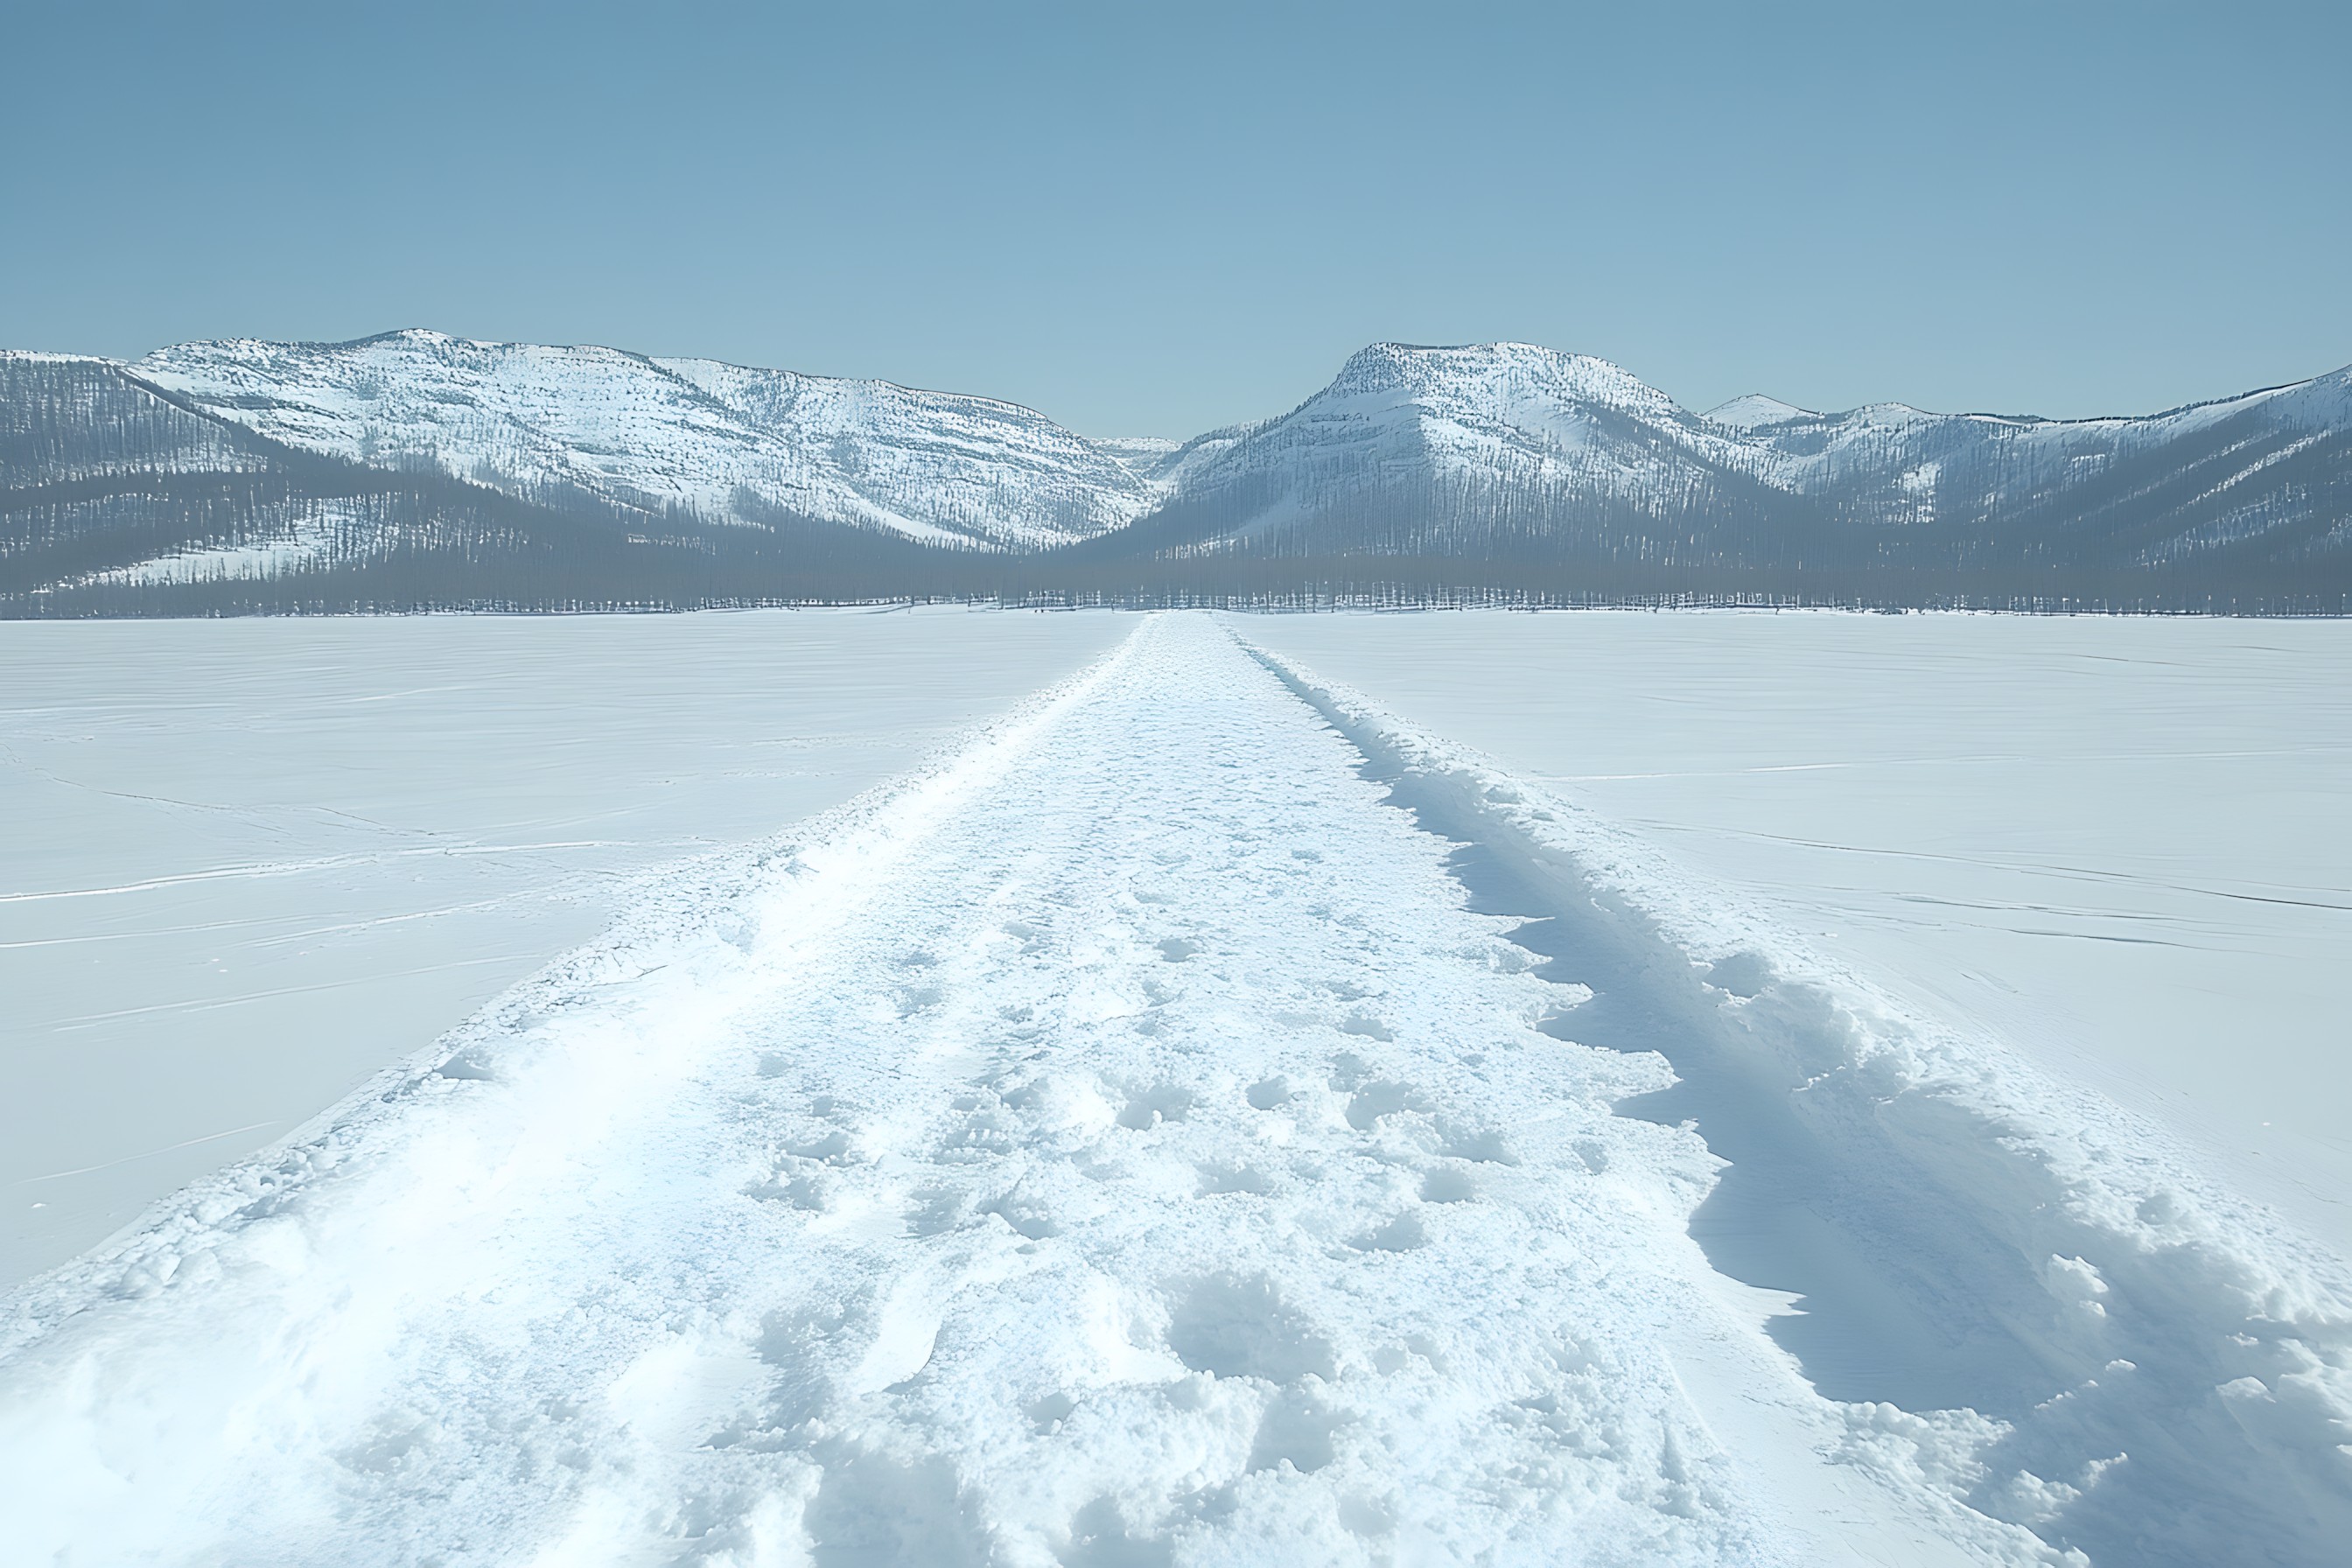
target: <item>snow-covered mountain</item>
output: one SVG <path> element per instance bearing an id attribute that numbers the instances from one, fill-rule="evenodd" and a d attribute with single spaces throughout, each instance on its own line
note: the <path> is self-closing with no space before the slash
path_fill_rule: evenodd
<path id="1" fill-rule="evenodd" d="M 1423 469 L 1502 487 L 1595 486 L 1631 497 L 1649 498 L 1676 464 L 1693 461 L 1735 468 L 1741 462 L 1740 445 L 1714 425 L 1680 408 L 1665 395 L 1607 361 L 1519 342 L 1438 348 L 1378 343 L 1352 355 L 1331 384 L 1291 414 L 1256 428 L 1187 479 L 1197 489 L 1229 481 L 1242 471 L 1271 464 L 1296 477 L 1303 491 Z"/>
<path id="2" fill-rule="evenodd" d="M 163 350 L 128 366 L 128 373 L 183 403 L 292 447 L 374 466 L 423 465 L 524 498 L 569 486 L 631 509 L 683 510 L 713 521 L 756 523 L 773 512 L 900 533 L 926 543 L 1034 549 L 1097 534 L 1129 522 L 1150 504 L 1150 491 L 1114 454 L 1026 408 L 995 400 L 687 359 L 654 359 L 612 350 L 481 342 L 412 330 L 342 344 L 294 344 L 240 340 L 193 343 Z"/>
<path id="3" fill-rule="evenodd" d="M 1880 531 L 1923 526 L 1962 547 L 2095 555 L 2142 565 L 2231 553 L 2283 563 L 2342 558 L 2352 533 L 2352 366 L 2312 380 L 2145 416 L 2060 421 L 1979 415 L 1944 416 L 1888 403 L 1832 416 L 1798 413 L 1749 426 L 1747 437 L 1762 452 L 1760 474 L 1793 494 L 1834 499 L 1854 526 Z"/>
<path id="4" fill-rule="evenodd" d="M 1749 501 L 1760 457 L 1738 433 L 1683 410 L 1664 394 L 1607 361 L 1509 342 L 1440 349 L 1379 343 L 1352 355 L 1332 384 L 1282 417 L 1201 437 L 1175 454 L 1162 471 L 1170 501 L 1135 531 L 1134 540 L 1177 552 L 1253 545 L 1449 555 L 1484 552 L 1497 538 L 1545 517 L 1565 542 L 1584 543 L 1668 522 L 1696 508 L 1717 509 Z"/>
<path id="5" fill-rule="evenodd" d="M 1177 559 L 1222 552 L 1318 556 L 1371 554 L 1738 572 L 2098 573 L 2210 563 L 2223 584 L 2250 567 L 2278 576 L 2311 568 L 2343 578 L 2352 559 L 2352 371 L 2147 417 L 2072 421 L 1929 413 L 1895 404 L 1821 415 L 1759 394 L 1696 416 L 1614 364 L 1521 343 L 1436 348 L 1380 343 L 1353 356 L 1330 385 L 1283 417 L 1199 438 L 1166 461 L 1167 504 L 1098 549 L 1137 544 Z"/>
<path id="6" fill-rule="evenodd" d="M 1160 492 L 1146 474 L 1159 443 L 1094 443 L 1024 407 L 991 399 L 607 350 L 477 342 L 434 332 L 404 331 L 338 345 L 229 341 L 184 344 L 133 361 L 0 353 L 0 599 L 25 613 L 70 613 L 103 600 L 112 613 L 189 613 L 198 602 L 323 609 L 461 604 L 541 607 L 877 597 L 988 589 L 984 562 L 1083 540 L 1119 528 L 1154 505 Z"/>
<path id="7" fill-rule="evenodd" d="M 319 608 L 460 603 L 548 606 L 1029 592 L 1148 595 L 1160 581 L 1217 594 L 1278 586 L 1279 562 L 1354 560 L 1341 575 L 1410 582 L 1465 578 L 1558 594 L 1764 593 L 1897 600 L 2301 601 L 2352 592 L 2352 371 L 2146 417 L 2071 421 L 1930 413 L 1892 403 L 1825 415 L 1756 394 L 1697 415 L 1612 363 L 1522 343 L 1367 347 L 1324 389 L 1282 416 L 1176 440 L 1088 440 L 1022 406 L 983 398 L 601 349 L 500 344 L 408 331 L 338 345 L 229 341 L 177 345 L 134 362 L 0 353 L 0 599 L 23 613 L 141 612 L 277 604 Z"/>
<path id="8" fill-rule="evenodd" d="M 1750 430 L 1799 418 L 1818 417 L 1815 413 L 1760 394 L 1750 394 L 1732 400 L 1707 411 L 1706 416 L 1712 423 L 1735 429 Z"/>

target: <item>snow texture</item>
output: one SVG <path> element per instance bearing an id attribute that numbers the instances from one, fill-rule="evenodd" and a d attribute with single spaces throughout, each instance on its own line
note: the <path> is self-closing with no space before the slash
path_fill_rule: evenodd
<path id="1" fill-rule="evenodd" d="M 1760 455 L 1741 434 L 1690 415 L 1664 394 L 1607 361 L 1520 342 L 1439 348 L 1381 342 L 1354 354 L 1329 385 L 1278 420 L 1195 438 L 1167 463 L 1161 481 L 1181 495 L 1272 485 L 1291 496 L 1290 509 L 1340 489 L 1431 478 L 1531 492 L 1579 491 L 1658 507 L 1683 489 L 1682 467 L 1692 460 L 1728 470 L 1755 466 Z M 1279 500 L 1258 519 L 1252 531 L 1293 516 Z"/>
<path id="2" fill-rule="evenodd" d="M 1197 438 L 1167 465 L 1165 482 L 1177 490 L 1226 488 L 1253 478 L 1311 494 L 1344 479 L 1360 485 L 1409 475 L 1473 479 L 1488 488 L 1610 498 L 1663 517 L 1673 512 L 1696 475 L 1736 475 L 1776 492 L 1916 495 L 1933 487 L 1940 460 L 1955 453 L 1996 453 L 2023 474 L 2064 473 L 2070 460 L 2108 464 L 2155 451 L 2254 409 L 2301 444 L 2266 450 L 2217 487 L 2231 489 L 2352 423 L 2352 367 L 2308 381 L 2147 416 L 2063 421 L 1986 415 L 1938 415 L 1892 402 L 1824 415 L 1752 394 L 1698 416 L 1608 361 L 1518 342 L 1452 347 L 1376 344 L 1352 356 L 1331 384 L 1281 418 Z"/>
<path id="3" fill-rule="evenodd" d="M 1749 430 L 1798 418 L 1817 416 L 1812 412 L 1759 394 L 1751 394 L 1736 398 L 1707 411 L 1706 417 L 1717 424 L 1738 429 Z"/>
<path id="4" fill-rule="evenodd" d="M 1151 493 L 1116 455 L 1015 404 L 689 359 L 656 359 L 605 349 L 481 342 L 408 330 L 340 345 L 232 340 L 175 345 L 132 363 L 133 374 L 196 407 L 294 447 L 385 468 L 417 462 L 512 493 L 535 496 L 565 485 L 634 507 L 677 507 L 708 520 L 757 521 L 767 510 L 891 531 L 935 544 L 1033 547 L 1091 536 L 1132 520 Z"/>
<path id="5" fill-rule="evenodd" d="M 1481 612 L 1475 614 L 1253 616 L 1246 635 L 1658 845 L 1710 883 L 1931 1015 L 1963 1019 L 2064 1078 L 2170 1127 L 2225 1181 L 2352 1258 L 2352 1146 L 2343 1137 L 2352 1062 L 2344 1048 L 2342 972 L 2352 940 L 2352 844 L 2340 826 L 2352 803 L 2352 623 L 2179 617 Z"/>
<path id="6" fill-rule="evenodd" d="M 330 560 L 365 559 L 366 544 L 361 542 L 356 548 L 337 549 L 346 534 L 363 536 L 364 520 L 314 512 L 289 519 L 265 540 L 237 545 L 178 550 L 130 565 L 90 574 L 78 580 L 78 584 L 182 584 L 225 580 L 256 580 L 272 577 Z"/>
<path id="7" fill-rule="evenodd" d="M 1029 552 L 1089 544 L 1088 556 L 1146 560 L 1247 552 L 1613 563 L 1629 570 L 1927 571 L 1906 593 L 2106 596 L 2112 577 L 2200 567 L 2194 591 L 2263 602 L 2338 570 L 2352 371 L 2144 417 L 2074 420 L 1931 413 L 1892 402 L 1822 415 L 1754 394 L 1698 416 L 1609 361 L 1521 343 L 1368 346 L 1290 413 L 1193 437 L 1090 440 L 1015 405 L 977 397 L 604 349 L 485 342 L 410 330 L 339 345 L 226 340 L 181 344 L 131 363 L 0 354 L 0 489 L 16 492 L 0 531 L 9 593 L 65 595 L 85 613 L 271 600 L 270 584 L 339 577 L 359 603 L 707 603 L 707 595 L 911 591 L 933 567 L 985 584 L 990 568 L 906 548 Z M 156 474 L 244 476 L 223 489 L 154 485 Z"/>
<path id="8" fill-rule="evenodd" d="M 108 1239 L 158 1198 L 296 1128 L 605 925 L 679 858 L 762 840 L 908 768 L 964 730 L 1098 657 L 1129 629 L 1113 615 L 992 614 L 945 608 L 922 612 L 765 611 L 693 616 L 343 617 L 0 624 L 0 1291 Z"/>
<path id="9" fill-rule="evenodd" d="M 2352 1519 L 2352 1272 L 2273 1215 L 2212 1183 L 2159 1128 L 2039 1072 L 1990 1040 L 1910 1008 L 1632 837 L 1450 744 L 1404 728 L 1356 694 L 1294 671 L 1286 678 L 1361 747 L 1432 828 L 1468 840 L 1464 876 L 1485 907 L 1530 918 L 1523 940 L 1598 994 L 1562 1026 L 1574 1038 L 1660 1051 L 1675 1068 L 1674 1089 L 1622 1109 L 1697 1132 L 1727 1165 L 1690 1226 L 1723 1276 L 1794 1298 L 1771 1331 L 1848 1427 L 1841 1461 L 1900 1471 L 1979 1517 L 2024 1526 L 2051 1546 L 2100 1563 L 2329 1563 Z"/>
<path id="10" fill-rule="evenodd" d="M 19 1292 L 0 1331 L 0 1552 L 28 1562 L 1371 1563 L 2326 1563 L 2352 1523 L 2345 1282 L 2247 1210 L 2147 1156 L 2143 1130 L 1825 969 L 1620 835 L 1196 617 L 1168 617 L 937 763 L 754 854 L 698 862 L 610 939 L 572 956 L 293 1139 L 162 1205 L 137 1234 Z M 1864 1373 L 1903 1335 L 1949 1338 L 1940 1384 Z M 1753 1279 L 1757 1238 L 1802 1279 Z"/>

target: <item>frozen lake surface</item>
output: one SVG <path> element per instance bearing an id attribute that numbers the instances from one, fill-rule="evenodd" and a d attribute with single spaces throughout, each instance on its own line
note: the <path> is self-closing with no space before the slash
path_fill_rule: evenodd
<path id="1" fill-rule="evenodd" d="M 2236 1183 L 2352 1257 L 2352 1032 L 2344 995 L 2352 967 L 2352 622 L 1806 614 L 1475 614 L 1255 617 L 1237 623 L 1254 638 L 1626 826 L 1926 1008 L 1976 1022 L 2054 1070 L 2168 1123 Z"/>
<path id="2" fill-rule="evenodd" d="M 2120 980 L 2004 955 L 2116 947 L 2101 922 L 2210 936 L 2208 900 L 2262 909 L 2237 942 L 2326 959 L 2335 901 L 2226 892 L 2343 883 L 2249 828 L 2235 880 L 2145 871 L 2190 781 L 2243 817 L 2247 775 L 2155 769 L 2146 714 L 2192 721 L 2177 752 L 2267 752 L 2323 796 L 2338 686 L 2289 682 L 2341 647 L 2326 628 L 2231 627 L 2242 647 L 2197 624 L 1613 616 L 1269 619 L 907 617 L 845 653 L 844 689 L 895 689 L 993 647 L 961 700 L 997 716 L 928 762 L 772 839 L 668 866 L 663 741 L 512 833 L 492 810 L 467 822 L 488 862 L 617 842 L 620 858 L 512 874 L 529 900 L 583 873 L 621 922 L 404 1060 L 297 1134 L 198 1177 L 123 1237 L 20 1289 L 0 1318 L 0 1562 L 884 1563 L 2333 1563 L 2352 1528 L 2352 1281 L 2284 1181 L 2257 1204 L 2185 1076 L 2135 1086 L 2121 1047 L 2057 1026 Z M 724 642 L 825 617 L 714 617 L 573 637 L 699 640 L 705 665 L 761 657 Z M 46 889 L 52 909 L 109 904 L 118 885 L 260 887 L 117 867 Z M 2294 993 L 2258 1028 L 2314 1100 L 2341 1091 L 2325 1040 L 2278 1043 Z M 304 1041 L 219 1035 L 220 1061 L 266 1063 Z M 233 901 L 190 904 L 143 941 L 207 930 Z M 34 798 L 93 718 L 19 768 Z M 793 727 L 714 710 L 703 743 Z M 2074 877 L 2101 893 L 2066 904 L 2003 879 Z M 750 810 L 784 797 L 773 778 L 707 789 Z M 1018 661 L 1077 674 L 1010 702 Z M 2175 974 L 2240 950 L 2175 941 Z M 413 763 L 428 803 L 469 770 Z M 638 808 L 635 833 L 556 830 Z M 143 1115 L 148 1080 L 118 1073 L 113 1098 Z M 59 1121 L 105 1108 L 94 1070 Z M 313 854 L 323 889 L 366 858 Z M 2105 813 L 2041 801 L 2100 784 Z M 1987 888 L 1913 874 L 1953 864 Z"/>
<path id="3" fill-rule="evenodd" d="M 652 867 L 772 833 L 908 765 L 948 735 L 1076 667 L 1125 634 L 1120 617 L 933 612 L 494 618 L 484 617 L 0 625 L 0 1050 L 11 1092 L 0 1096 L 0 1289 L 86 1248 L 191 1178 L 279 1137 L 561 952 L 603 930 Z"/>

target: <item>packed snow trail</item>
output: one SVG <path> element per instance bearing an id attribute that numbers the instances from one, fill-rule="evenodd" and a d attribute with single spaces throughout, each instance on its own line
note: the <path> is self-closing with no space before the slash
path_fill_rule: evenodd
<path id="1" fill-rule="evenodd" d="M 1406 764 L 1342 700 L 1244 650 L 1206 618 L 1169 616 L 953 755 L 754 858 L 691 867 L 630 927 L 568 961 L 283 1148 L 180 1194 L 131 1237 L 21 1292 L 0 1337 L 0 1563 L 996 1563 L 2079 1562 L 2016 1508 L 1978 1504 L 2005 1421 L 1824 1400 L 1765 1331 L 1763 1296 L 1718 1274 L 1690 1230 L 1723 1165 L 1693 1128 L 1617 1112 L 1675 1086 L 1666 1058 L 1622 1038 L 1628 996 L 1595 994 L 1470 904 L 1453 848 L 1370 774 Z M 1676 1029 L 1686 959 L 1650 977 L 1598 948 L 1593 973 Z M 2040 1484 L 2078 1496 L 2098 1470 Z M 1576 1043 L 1587 1005 L 1608 1044 Z"/>

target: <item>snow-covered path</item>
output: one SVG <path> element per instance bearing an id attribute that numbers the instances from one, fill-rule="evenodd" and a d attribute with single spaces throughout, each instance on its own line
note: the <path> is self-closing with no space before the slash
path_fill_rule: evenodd
<path id="1" fill-rule="evenodd" d="M 1622 1039 L 1630 1006 L 1671 1036 L 1685 992 L 1732 1008 L 1768 995 L 1767 977 L 1692 966 L 1654 977 L 1596 948 L 1590 973 L 1474 905 L 1465 858 L 1371 775 L 1431 763 L 1383 753 L 1336 697 L 1246 650 L 1206 618 L 1170 616 L 951 756 L 762 854 L 683 871 L 666 900 L 286 1146 L 174 1198 L 139 1237 L 36 1284 L 0 1331 L 0 1561 L 29 1563 L 865 1563 L 2061 1562 L 2070 1506 L 2125 1461 L 2103 1445 L 2119 1421 L 2182 1422 L 2161 1398 L 2053 1422 L 1822 1398 L 1764 1325 L 1771 1298 L 1726 1278 L 1690 1228 L 1723 1165 L 1691 1122 L 1618 1113 L 1676 1082 L 1667 1057 Z M 2249 1561 L 2288 1561 L 2340 1511 L 2343 1333 L 2330 1284 L 2183 1280 L 2160 1327 L 2210 1395 L 2205 1343 L 2258 1318 L 2281 1331 L 2247 1353 L 2239 1430 L 2253 1453 L 2190 1451 L 2226 1500 L 2239 1469 L 2274 1463 L 2284 1514 Z M 2060 1315 L 2135 1300 L 2115 1266 L 2054 1255 L 2034 1288 Z M 2010 1322 L 2055 1397 L 2088 1401 L 2074 1367 L 2131 1364 Z M 1747 1126 L 1762 1179 L 1801 1163 Z"/>

